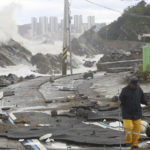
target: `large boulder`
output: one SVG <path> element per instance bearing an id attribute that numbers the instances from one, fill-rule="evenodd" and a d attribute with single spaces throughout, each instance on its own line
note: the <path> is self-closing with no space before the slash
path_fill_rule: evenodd
<path id="1" fill-rule="evenodd" d="M 94 77 L 94 76 L 93 72 L 90 71 L 83 74 L 83 76 L 84 79 L 90 79 L 88 78 L 93 79 Z"/>
<path id="2" fill-rule="evenodd" d="M 39 53 L 35 55 L 31 58 L 31 62 L 33 66 L 34 64 L 37 68 L 39 73 L 44 74 L 51 73 L 49 74 L 56 73 L 60 73 L 61 69 L 61 56 L 59 55 L 49 55 L 51 54 L 44 55 L 40 53 Z"/>
<path id="3" fill-rule="evenodd" d="M 84 65 L 83 63 L 84 66 L 89 68 L 93 67 L 93 66 L 95 62 L 96 61 L 85 61 Z"/>

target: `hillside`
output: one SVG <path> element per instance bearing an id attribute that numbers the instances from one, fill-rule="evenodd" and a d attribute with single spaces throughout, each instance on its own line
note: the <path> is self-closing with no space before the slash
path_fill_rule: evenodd
<path id="1" fill-rule="evenodd" d="M 72 41 L 72 45 L 71 45 L 73 53 L 80 56 L 86 55 L 97 54 L 99 53 L 99 49 L 97 48 L 96 50 L 96 46 L 99 40 L 99 38 L 97 34 L 97 32 L 95 32 L 94 28 L 91 28 L 93 29 L 87 31 L 77 39 L 75 37 Z"/>
<path id="2" fill-rule="evenodd" d="M 121 50 L 128 51 L 141 51 L 143 46 L 144 45 L 147 43 L 138 41 L 122 40 L 106 40 L 99 36 L 99 32 L 96 32 L 92 29 L 83 34 L 79 39 L 73 39 L 72 42 L 72 50 L 74 54 L 81 56 L 86 55 L 88 56 L 100 54 L 110 54 L 108 53 Z"/>
<path id="3" fill-rule="evenodd" d="M 73 52 L 77 55 L 88 55 L 103 54 L 107 54 L 114 51 L 124 50 L 127 51 L 140 51 L 141 53 L 142 48 L 146 43 L 138 40 L 138 35 L 142 35 L 144 33 L 150 33 L 150 17 L 146 17 L 150 15 L 150 5 L 145 3 L 146 2 L 142 1 L 135 6 L 130 7 L 125 10 L 121 17 L 119 17 L 117 21 L 115 21 L 109 25 L 103 27 L 97 32 L 94 27 L 88 31 L 87 31 L 81 36 L 77 39 L 73 39 L 72 42 L 72 48 Z"/>
<path id="4" fill-rule="evenodd" d="M 150 33 L 150 4 L 148 4 L 144 1 L 140 1 L 136 6 L 129 7 L 126 9 L 121 17 L 119 17 L 117 21 L 115 21 L 109 25 L 102 28 L 98 33 L 101 38 L 111 40 L 125 40 L 138 41 L 138 35 L 141 35 L 145 33 Z"/>
<path id="5" fill-rule="evenodd" d="M 32 56 L 32 55 L 28 50 L 23 47 L 17 42 L 13 40 L 11 40 L 7 43 L 2 43 L 0 46 L 0 66 L 2 67 L 14 65 L 21 64 L 30 64 L 30 60 Z"/>

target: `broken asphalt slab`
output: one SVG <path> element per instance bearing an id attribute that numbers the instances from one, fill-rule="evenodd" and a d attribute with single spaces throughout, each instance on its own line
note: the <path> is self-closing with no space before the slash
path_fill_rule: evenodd
<path id="1" fill-rule="evenodd" d="M 69 143 L 79 144 L 86 145 L 105 146 L 118 146 L 120 143 L 120 134 L 119 132 L 108 129 L 104 129 L 100 127 L 97 127 L 92 125 L 78 124 L 80 125 L 75 125 L 74 127 L 69 129 L 64 127 L 41 127 L 28 127 L 13 129 L 8 130 L 7 133 L 0 134 L 1 137 L 6 137 L 10 139 L 18 139 L 39 138 L 44 135 L 48 133 L 52 133 L 53 134 L 52 138 L 56 141 L 61 141 Z M 124 136 L 122 133 L 122 143 L 124 144 L 123 139 L 124 141 Z"/>
<path id="2" fill-rule="evenodd" d="M 107 120 L 118 120 L 119 122 L 119 116 L 120 110 L 118 109 L 111 111 L 105 111 L 91 112 L 88 113 L 88 119 L 86 120 L 91 121 L 97 121 L 106 119 Z"/>
<path id="3" fill-rule="evenodd" d="M 120 150 L 120 147 L 112 148 L 114 147 L 91 147 L 87 148 L 83 148 L 73 149 L 73 150 Z M 149 150 L 149 148 L 140 148 L 137 150 Z M 51 149 L 51 148 L 47 150 L 64 150 L 66 149 L 55 149 L 53 148 Z M 127 148 L 123 148 L 122 146 L 121 150 L 129 150 Z M 69 149 L 66 150 L 72 150 L 72 149 L 67 148 Z"/>
<path id="4" fill-rule="evenodd" d="M 120 143 L 120 137 L 121 135 L 122 144 L 124 144 L 124 133 L 122 132 L 109 129 L 105 129 L 98 126 L 92 125 L 87 125 L 83 123 L 82 124 L 82 119 L 64 117 L 58 116 L 60 117 L 52 117 L 48 115 L 38 113 L 34 112 L 33 114 L 28 112 L 26 112 L 24 116 L 24 113 L 20 114 L 19 113 L 15 114 L 18 117 L 22 116 L 23 117 L 29 116 L 28 119 L 32 122 L 37 121 L 36 118 L 39 118 L 38 121 L 40 123 L 50 124 L 50 127 L 27 127 L 14 129 L 10 129 L 7 133 L 0 134 L 0 136 L 5 137 L 12 139 L 18 139 L 39 138 L 44 135 L 50 133 L 52 133 L 52 138 L 56 141 L 58 141 L 82 145 L 97 146 L 118 146 Z M 141 137 L 141 140 L 147 140 L 149 139 L 145 137 Z"/>
<path id="5" fill-rule="evenodd" d="M 42 113 L 30 112 L 24 112 L 20 113 L 16 113 L 15 115 L 18 119 L 20 117 L 24 117 L 24 118 L 28 116 L 28 120 L 32 121 L 30 122 L 38 121 L 38 123 L 49 124 L 52 126 L 48 127 L 28 127 L 13 129 L 8 130 L 7 133 L 0 134 L 0 136 L 5 137 L 12 139 L 18 139 L 39 138 L 44 135 L 48 133 L 52 133 L 53 134 L 52 138 L 56 141 L 61 141 L 69 143 L 81 144 L 86 145 L 91 145 L 100 146 L 107 145 L 111 146 L 111 145 L 115 146 L 119 145 L 120 137 L 120 132 L 102 128 L 94 125 L 87 125 L 82 123 L 82 119 L 63 117 L 54 117 L 54 118 L 47 114 Z M 124 135 L 122 132 L 122 143 L 124 143 Z"/>
<path id="6" fill-rule="evenodd" d="M 3 95 L 5 96 L 3 97 L 11 96 L 15 95 L 15 92 L 13 91 L 5 91 Z"/>
<path id="7" fill-rule="evenodd" d="M 99 146 L 103 147 L 106 146 L 111 147 L 109 146 L 116 147 L 114 146 L 118 147 L 120 144 L 120 139 L 123 146 L 124 144 L 124 134 L 123 132 L 107 129 L 106 129 L 92 125 L 78 124 L 69 129 L 64 127 L 28 127 L 13 129 L 8 130 L 8 132 L 6 133 L 0 134 L 1 137 L 7 137 L 7 138 L 16 140 L 18 139 L 39 138 L 44 135 L 48 133 L 52 133 L 52 139 L 56 140 L 54 141 L 64 142 L 72 144 L 84 145 L 89 146 Z M 148 138 L 142 137 L 141 136 L 141 140 L 148 140 Z"/>

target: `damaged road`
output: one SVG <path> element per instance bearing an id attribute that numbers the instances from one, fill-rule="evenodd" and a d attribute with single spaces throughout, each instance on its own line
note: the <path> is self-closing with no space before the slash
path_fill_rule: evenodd
<path id="1" fill-rule="evenodd" d="M 118 115 L 119 113 L 116 102 L 112 97 L 116 95 L 118 88 L 122 88 L 125 84 L 121 81 L 124 75 L 119 75 L 115 74 L 111 75 L 104 75 L 104 73 L 97 73 L 94 75 L 94 79 L 88 80 L 83 79 L 83 75 L 77 75 L 60 78 L 57 79 L 52 82 L 49 82 L 49 77 L 41 77 L 28 81 L 24 81 L 17 84 L 12 85 L 3 89 L 4 92 L 9 91 L 14 91 L 14 93 L 8 93 L 7 92 L 8 96 L 3 98 L 3 107 L 10 107 L 10 110 L 3 110 L 3 113 L 7 113 L 12 120 L 16 123 L 16 128 L 9 129 L 5 132 L 0 134 L 0 142 L 2 138 L 7 139 L 12 139 L 16 141 L 16 142 L 21 139 L 35 139 L 46 149 L 54 149 L 51 145 L 58 142 L 62 142 L 67 144 L 69 149 L 73 149 L 73 145 L 79 147 L 75 149 L 92 150 L 103 150 L 118 149 L 120 145 L 120 140 L 123 147 L 124 145 L 124 133 L 116 128 L 108 128 L 109 123 L 116 121 L 119 121 Z M 116 82 L 115 87 L 108 94 L 107 90 L 113 86 L 108 87 L 108 79 L 112 78 L 113 76 L 114 80 L 109 82 Z M 47 139 L 49 143 L 37 140 L 42 136 L 47 134 L 52 134 L 52 138 Z M 141 142 L 145 142 L 150 139 L 145 136 L 141 136 Z M 148 109 L 144 114 L 147 121 L 149 117 L 148 113 L 149 110 Z M 25 149 L 31 149 L 27 147 L 21 142 Z M 52 112 L 56 112 L 54 116 L 51 116 Z M 60 147 L 56 145 L 55 149 L 59 149 Z M 35 145 L 38 142 L 34 142 Z"/>

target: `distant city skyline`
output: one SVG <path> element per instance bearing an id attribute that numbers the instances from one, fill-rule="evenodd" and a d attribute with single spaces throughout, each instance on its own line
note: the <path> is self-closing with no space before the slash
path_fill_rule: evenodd
<path id="1" fill-rule="evenodd" d="M 62 33 L 63 31 L 63 20 L 62 18 L 59 22 L 57 16 L 44 16 L 40 17 L 32 17 L 31 22 L 32 36 L 35 37 L 38 35 L 49 35 L 55 33 Z M 71 27 L 71 31 L 72 33 L 76 33 L 81 34 L 87 30 L 88 30 L 93 27 L 93 26 L 97 24 L 95 20 L 95 16 L 89 16 L 86 18 L 86 22 L 84 21 L 83 20 L 83 16 L 81 15 L 74 15 L 73 19 L 72 17 Z"/>
<path id="2" fill-rule="evenodd" d="M 80 20 L 83 20 L 79 22 L 82 23 L 88 23 L 88 19 L 91 17 L 92 17 L 91 20 L 93 17 L 94 22 L 97 23 L 102 23 L 97 21 L 96 20 L 96 16 L 91 15 L 91 16 L 84 17 L 84 15 L 78 14 L 73 15 L 75 16 L 71 16 L 71 23 L 74 24 L 74 21 L 76 17 L 80 17 Z M 30 22 L 26 23 L 29 24 L 30 24 L 32 19 L 34 18 L 38 19 L 42 17 L 46 17 L 50 19 L 51 18 L 57 18 L 58 23 L 62 23 L 61 22 L 63 19 L 63 17 L 61 18 L 58 17 L 53 15 L 51 16 L 52 15 L 45 16 L 47 15 L 45 15 L 37 17 L 33 16 L 30 18 Z"/>

